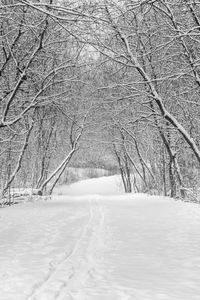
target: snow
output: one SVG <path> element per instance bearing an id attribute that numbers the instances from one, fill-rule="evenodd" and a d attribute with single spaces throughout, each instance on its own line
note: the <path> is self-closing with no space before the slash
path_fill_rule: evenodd
<path id="1" fill-rule="evenodd" d="M 115 175 L 111 176 L 105 176 L 100 178 L 96 178 L 88 179 L 80 181 L 75 184 L 67 185 L 60 186 L 56 191 L 57 194 L 61 195 L 61 194 L 74 196 L 81 195 L 92 195 L 96 194 L 101 195 L 111 195 L 122 194 L 125 192 L 124 191 L 120 177 L 118 175 Z"/>
<path id="2" fill-rule="evenodd" d="M 138 194 L 124 195 L 115 176 L 109 177 L 83 181 L 67 187 L 62 186 L 56 192 L 51 201 L 44 201 L 33 203 L 24 203 L 10 207 L 0 209 L 0 300 L 136 300 L 200 300 L 200 257 L 199 253 L 200 245 L 200 205 L 173 200 L 168 198 Z"/>

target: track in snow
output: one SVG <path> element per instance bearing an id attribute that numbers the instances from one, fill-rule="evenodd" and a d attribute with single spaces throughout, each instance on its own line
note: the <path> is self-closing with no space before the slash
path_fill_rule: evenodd
<path id="1" fill-rule="evenodd" d="M 55 267 L 53 260 L 49 265 L 49 269 L 47 274 L 43 280 L 33 287 L 33 290 L 26 300 L 52 300 L 56 299 L 60 300 L 77 299 L 83 299 L 84 296 L 81 289 L 85 281 L 90 277 L 98 276 L 98 272 L 95 268 L 95 257 L 97 248 L 101 245 L 102 241 L 101 241 L 104 222 L 104 213 L 102 208 L 99 204 L 96 199 L 90 200 L 90 211 L 88 220 L 83 228 L 79 239 L 75 243 L 73 247 Z"/>

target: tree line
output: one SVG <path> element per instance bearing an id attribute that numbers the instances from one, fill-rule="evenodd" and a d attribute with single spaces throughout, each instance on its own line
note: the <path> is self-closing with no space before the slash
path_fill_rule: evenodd
<path id="1" fill-rule="evenodd" d="M 198 1 L 179 0 L 175 1 L 122 0 L 82 1 L 28 1 L 1 0 L 0 40 L 1 44 L 0 57 L 0 181 L 2 199 L 13 186 L 32 186 L 42 193 L 47 189 L 50 194 L 68 165 L 80 163 L 87 164 L 95 161 L 105 167 L 113 168 L 117 166 L 126 192 L 155 191 L 160 194 L 185 197 L 190 190 L 198 197 L 200 152 L 199 137 L 199 105 L 200 76 L 199 69 L 200 17 L 200 5 Z"/>

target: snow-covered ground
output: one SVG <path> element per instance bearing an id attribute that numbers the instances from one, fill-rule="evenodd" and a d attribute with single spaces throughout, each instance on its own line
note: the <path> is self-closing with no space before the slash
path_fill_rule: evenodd
<path id="1" fill-rule="evenodd" d="M 122 181 L 119 175 L 115 175 L 111 176 L 106 176 L 99 178 L 95 178 L 83 180 L 80 181 L 75 183 L 75 184 L 59 186 L 59 187 L 55 189 L 55 194 L 60 195 L 76 196 L 91 195 L 97 194 L 100 195 L 110 195 L 123 194 L 124 192 Z"/>
<path id="2" fill-rule="evenodd" d="M 77 182 L 70 187 L 62 187 L 56 190 L 53 200 L 33 203 L 24 203 L 14 206 L 0 209 L 0 300 L 146 300 L 200 300 L 200 205 L 176 201 L 162 197 L 139 195 L 124 195 L 115 176 Z"/>

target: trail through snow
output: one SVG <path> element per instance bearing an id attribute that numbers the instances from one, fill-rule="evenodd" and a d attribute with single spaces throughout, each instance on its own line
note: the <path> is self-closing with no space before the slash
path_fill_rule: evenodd
<path id="1" fill-rule="evenodd" d="M 116 195 L 103 195 L 103 188 L 106 183 L 105 178 L 100 178 L 90 181 L 84 181 L 66 188 L 62 187 L 52 201 L 22 204 L 0 210 L 0 300 L 145 300 L 200 300 L 200 206 L 196 204 L 186 203 L 161 197 L 141 195 L 120 195 L 119 184 L 115 190 L 114 178 L 108 178 L 109 188 Z M 96 192 L 102 195 L 86 195 L 91 182 L 98 188 Z M 83 191 L 85 186 L 85 196 L 77 196 L 75 190 L 78 186 Z M 76 190 L 79 195 L 80 189 Z"/>

